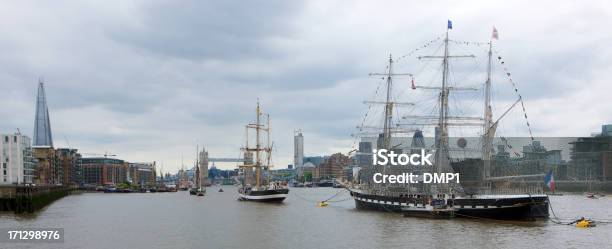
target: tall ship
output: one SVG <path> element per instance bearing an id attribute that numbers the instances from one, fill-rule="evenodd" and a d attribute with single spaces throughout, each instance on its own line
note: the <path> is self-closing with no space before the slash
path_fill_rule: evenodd
<path id="1" fill-rule="evenodd" d="M 244 154 L 244 164 L 239 166 L 243 177 L 242 183 L 238 190 L 239 196 L 239 200 L 247 201 L 266 202 L 281 203 L 288 196 L 289 190 L 286 185 L 276 182 L 270 181 L 270 174 L 272 150 L 273 144 L 270 143 L 270 120 L 269 115 L 265 115 L 266 119 L 266 124 L 261 123 L 263 114 L 258 101 L 256 109 L 256 118 L 255 123 L 251 123 L 246 126 L 246 139 L 244 148 L 242 149 Z M 249 143 L 250 130 L 254 130 L 255 143 L 254 146 Z M 261 142 L 264 131 L 266 138 L 265 144 Z"/>
<path id="2" fill-rule="evenodd" d="M 183 155 L 181 155 L 181 168 L 178 175 L 179 175 L 179 178 L 177 186 L 178 190 L 183 191 L 187 191 L 189 188 L 190 182 L 188 178 L 186 173 L 184 164 Z"/>
<path id="3" fill-rule="evenodd" d="M 204 196 L 206 192 L 206 188 L 202 186 L 202 179 L 199 160 L 199 148 L 197 148 L 196 151 L 196 156 L 195 169 L 194 180 L 195 184 L 190 190 L 190 195 L 200 196 Z"/>
<path id="4" fill-rule="evenodd" d="M 506 220 L 533 220 L 548 217 L 549 199 L 543 192 L 543 186 L 516 188 L 509 189 L 508 179 L 516 179 L 522 176 L 497 177 L 491 176 L 493 138 L 500 123 L 506 116 L 522 99 L 515 87 L 517 100 L 505 107 L 503 112 L 494 119 L 491 103 L 491 85 L 493 42 L 497 37 L 496 29 L 489 43 L 477 43 L 481 46 L 488 46 L 482 51 L 487 53 L 486 64 L 486 71 L 478 75 L 485 76 L 484 82 L 475 87 L 461 87 L 450 72 L 451 60 L 462 58 L 474 58 L 474 55 L 450 55 L 449 44 L 468 43 L 449 39 L 449 31 L 452 27 L 449 20 L 449 27 L 443 35 L 429 42 L 435 48 L 434 42 L 438 42 L 438 55 L 417 56 L 418 61 L 437 62 L 430 85 L 415 84 L 416 74 L 394 72 L 394 59 L 390 55 L 385 73 L 369 74 L 381 78 L 381 87 L 377 90 L 385 99 L 381 101 L 365 101 L 371 108 L 382 106 L 382 120 L 376 120 L 378 126 L 369 126 L 363 123 L 358 127 L 360 131 L 355 136 L 363 141 L 368 137 L 373 140 L 366 149 L 360 149 L 356 155 L 358 160 L 371 161 L 373 142 L 378 150 L 385 149 L 389 152 L 400 154 L 428 153 L 432 155 L 432 166 L 399 165 L 363 163 L 354 169 L 354 180 L 349 190 L 358 209 L 363 209 L 402 213 L 406 216 L 437 218 L 461 217 Z M 392 79 L 402 76 L 413 79 L 402 92 L 411 89 L 415 92 L 426 92 L 433 93 L 426 105 L 420 106 L 414 103 L 398 102 Z M 476 92 L 478 97 L 483 97 L 482 116 L 470 117 L 461 115 L 469 112 L 459 108 L 459 93 L 464 91 Z M 461 135 L 460 131 L 455 131 L 449 128 L 462 130 L 472 126 L 473 137 L 479 141 L 477 157 L 464 156 L 456 157 L 467 154 L 465 146 L 467 139 L 461 138 L 457 140 L 457 146 L 451 146 L 449 140 Z M 452 181 L 444 183 L 424 183 L 424 174 L 456 173 L 461 172 L 460 177 L 477 179 L 468 183 Z M 374 183 L 373 176 L 378 173 L 385 175 L 398 175 L 412 172 L 416 177 L 416 181 L 407 183 Z M 412 111 L 420 109 L 426 115 L 411 115 L 397 116 L 403 106 Z M 427 145 L 423 134 L 428 128 L 433 137 L 431 145 Z M 477 169 L 470 171 L 465 168 Z"/>

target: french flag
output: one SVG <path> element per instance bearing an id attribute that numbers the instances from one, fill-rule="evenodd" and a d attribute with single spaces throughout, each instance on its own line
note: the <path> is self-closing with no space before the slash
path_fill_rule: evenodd
<path id="1" fill-rule="evenodd" d="M 553 175 L 553 171 L 551 168 L 549 172 L 546 176 L 545 179 L 545 183 L 551 191 L 555 192 L 555 183 Z"/>

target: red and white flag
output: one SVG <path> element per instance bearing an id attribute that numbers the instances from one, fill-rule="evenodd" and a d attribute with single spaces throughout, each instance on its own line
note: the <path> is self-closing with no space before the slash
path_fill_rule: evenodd
<path id="1" fill-rule="evenodd" d="M 492 39 L 499 39 L 498 32 L 496 28 L 494 26 L 493 28 L 492 35 Z"/>

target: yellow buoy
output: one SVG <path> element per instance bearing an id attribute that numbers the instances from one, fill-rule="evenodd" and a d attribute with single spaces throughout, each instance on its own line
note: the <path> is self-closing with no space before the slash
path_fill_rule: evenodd
<path id="1" fill-rule="evenodd" d="M 318 202 L 318 206 L 320 207 L 324 207 L 328 206 L 328 203 L 324 201 L 320 201 L 322 202 Z"/>
<path id="2" fill-rule="evenodd" d="M 576 227 L 581 228 L 587 228 L 592 226 L 591 222 L 587 220 L 581 220 L 576 223 Z"/>

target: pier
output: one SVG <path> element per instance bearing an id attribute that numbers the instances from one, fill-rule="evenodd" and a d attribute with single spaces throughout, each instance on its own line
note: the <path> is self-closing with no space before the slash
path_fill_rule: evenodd
<path id="1" fill-rule="evenodd" d="M 70 194 L 71 190 L 70 188 L 62 186 L 0 186 L 0 211 L 12 211 L 16 213 L 32 213 L 42 208 L 56 200 Z"/>

